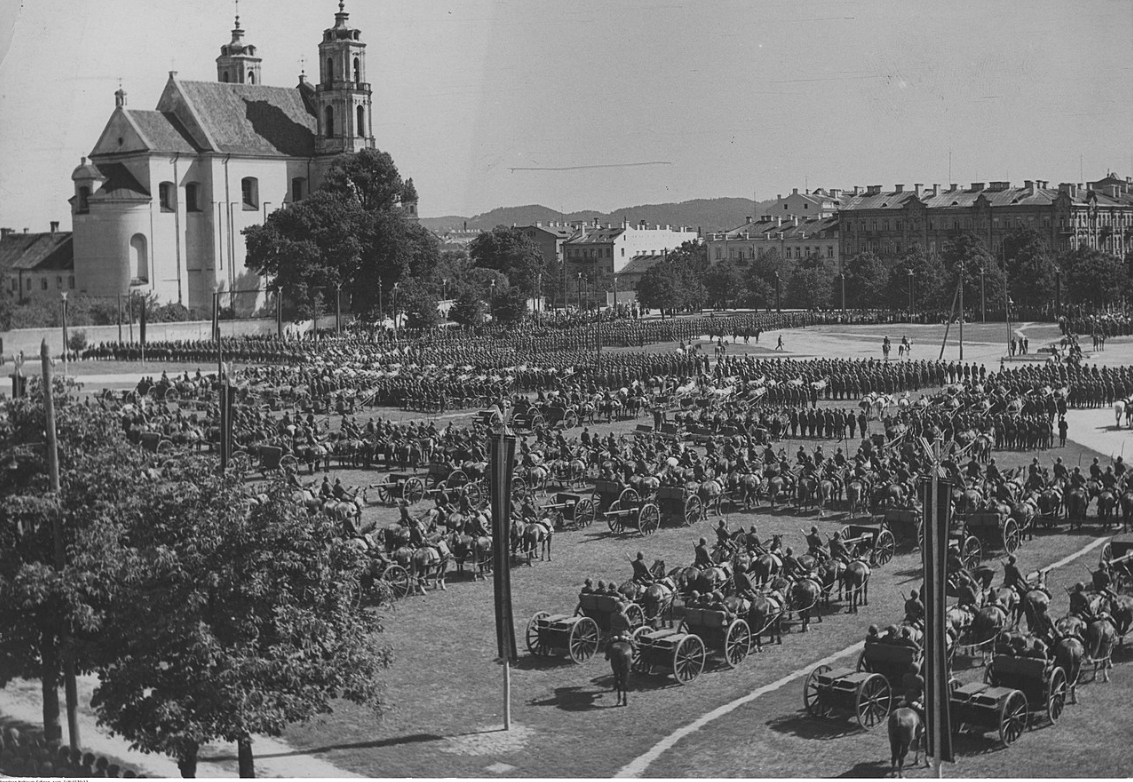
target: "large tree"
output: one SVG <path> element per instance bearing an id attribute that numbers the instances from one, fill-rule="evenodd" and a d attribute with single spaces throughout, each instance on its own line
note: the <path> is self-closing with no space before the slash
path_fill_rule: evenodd
<path id="1" fill-rule="evenodd" d="M 1013 232 L 1004 239 L 1003 248 L 1008 276 L 1009 293 L 1016 304 L 1035 310 L 1052 307 L 1055 302 L 1057 267 L 1047 242 L 1034 228 L 1024 227 Z"/>
<path id="2" fill-rule="evenodd" d="M 877 255 L 869 251 L 856 254 L 847 260 L 845 266 L 845 278 L 846 307 L 853 309 L 873 309 L 884 306 L 889 278 L 889 268 Z"/>
<path id="3" fill-rule="evenodd" d="M 964 310 L 977 318 L 980 317 L 982 303 L 994 311 L 1000 308 L 1004 300 L 1004 276 L 1000 263 L 990 252 L 982 240 L 974 234 L 964 232 L 944 242 L 941 257 L 946 273 L 951 277 L 949 285 L 953 287 L 963 271 L 964 299 Z"/>
<path id="4" fill-rule="evenodd" d="M 320 513 L 312 517 L 291 499 L 289 487 L 282 480 L 265 487 L 262 501 L 249 504 L 241 474 L 217 475 L 213 460 L 186 458 L 167 470 L 167 480 L 141 486 L 142 511 L 116 519 L 121 554 L 104 568 L 118 587 L 101 634 L 100 682 L 91 701 L 101 721 L 146 752 L 161 752 L 176 758 L 184 776 L 194 776 L 198 747 L 211 741 L 224 740 L 240 744 L 241 776 L 251 775 L 251 735 L 279 735 L 287 726 L 330 711 L 337 697 L 378 707 L 379 670 L 389 663 L 389 652 L 374 642 L 381 621 L 360 606 L 358 599 L 366 556 L 342 538 L 338 523 Z"/>
<path id="5" fill-rule="evenodd" d="M 520 230 L 500 225 L 474 238 L 469 247 L 469 254 L 475 266 L 500 272 L 507 277 L 509 283 L 528 296 L 537 296 L 541 279 L 544 285 L 549 285 L 557 270 L 552 263 L 545 262 L 543 254 L 537 245 Z"/>
<path id="6" fill-rule="evenodd" d="M 1060 259 L 1060 265 L 1064 272 L 1069 294 L 1075 303 L 1103 306 L 1121 295 L 1125 288 L 1129 277 L 1125 264 L 1116 256 L 1094 249 L 1082 247 L 1065 253 Z"/>
<path id="7" fill-rule="evenodd" d="M 830 306 L 833 290 L 833 272 L 821 258 L 812 256 L 801 260 L 794 269 L 788 282 L 786 300 L 788 306 L 807 309 L 818 309 Z"/>
<path id="8" fill-rule="evenodd" d="M 904 251 L 895 265 L 890 268 L 886 290 L 886 297 L 891 307 L 900 310 L 908 309 L 912 289 L 914 309 L 921 311 L 938 309 L 943 310 L 951 306 L 955 283 L 947 280 L 943 266 L 937 258 L 929 255 L 921 245 L 913 244 Z"/>
<path id="9" fill-rule="evenodd" d="M 732 259 L 723 259 L 709 269 L 705 276 L 705 286 L 708 299 L 714 307 L 726 308 L 743 298 L 745 277 L 748 271 L 746 263 Z"/>

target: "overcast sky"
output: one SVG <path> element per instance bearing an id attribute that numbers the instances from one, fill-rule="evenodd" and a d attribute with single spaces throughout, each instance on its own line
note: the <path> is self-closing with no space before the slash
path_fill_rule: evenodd
<path id="1" fill-rule="evenodd" d="M 346 9 L 368 45 L 368 76 L 373 88 L 376 141 L 417 184 L 423 216 L 479 213 L 497 206 L 536 203 L 567 211 L 720 196 L 773 197 L 792 188 L 944 183 L 953 182 L 1042 179 L 1058 182 L 1100 178 L 1108 170 L 1133 176 L 1133 4 L 1127 0 L 969 2 L 714 0 L 348 0 Z M 44 231 L 52 218 L 69 225 L 70 172 L 94 145 L 112 111 L 120 78 L 131 108 L 153 109 L 171 69 L 185 80 L 216 80 L 215 57 L 231 36 L 233 0 L 0 0 L 0 225 Z M 240 13 L 247 41 L 258 46 L 266 85 L 294 86 L 304 56 L 312 73 L 322 29 L 332 26 L 338 0 L 241 0 Z"/>

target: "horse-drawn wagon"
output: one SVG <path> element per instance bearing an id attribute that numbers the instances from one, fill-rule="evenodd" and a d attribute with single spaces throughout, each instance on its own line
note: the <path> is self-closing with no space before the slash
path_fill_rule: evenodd
<path id="1" fill-rule="evenodd" d="M 583 594 L 573 615 L 538 612 L 528 622 L 525 635 L 526 645 L 531 654 L 538 657 L 547 657 L 554 653 L 564 653 L 575 663 L 581 663 L 590 659 L 598 649 L 603 638 L 610 633 L 611 617 L 618 612 L 621 598 L 608 595 Z M 630 627 L 636 630 L 644 625 L 644 615 L 640 606 L 630 603 L 625 608 Z"/>
<path id="2" fill-rule="evenodd" d="M 923 514 L 919 508 L 898 508 L 894 507 L 885 509 L 884 513 L 881 517 L 881 523 L 891 532 L 895 539 L 905 543 L 910 541 L 917 547 L 922 546 L 923 530 Z"/>
<path id="3" fill-rule="evenodd" d="M 571 492 L 558 492 L 554 497 L 554 502 L 544 504 L 539 507 L 553 520 L 555 528 L 564 528 L 581 529 L 589 526 L 593 523 L 595 515 L 594 505 L 590 496 Z"/>
<path id="4" fill-rule="evenodd" d="M 852 524 L 842 528 L 841 536 L 847 549 L 853 556 L 868 561 L 871 566 L 882 566 L 888 563 L 893 557 L 896 545 L 894 536 L 883 520 L 876 526 L 857 524 Z"/>
<path id="5" fill-rule="evenodd" d="M 1100 561 L 1109 565 L 1115 590 L 1119 592 L 1133 588 L 1133 533 L 1126 533 L 1115 536 L 1103 546 Z"/>
<path id="6" fill-rule="evenodd" d="M 633 665 L 635 671 L 646 674 L 663 671 L 672 673 L 679 684 L 686 684 L 694 680 L 703 670 L 707 655 L 704 641 L 697 634 L 690 632 L 682 632 L 674 628 L 652 630 L 640 627 L 634 634 L 637 651 Z"/>
<path id="7" fill-rule="evenodd" d="M 849 712 L 855 715 L 860 726 L 868 731 L 885 721 L 893 704 L 893 692 L 902 687 L 904 675 L 914 672 L 923 654 L 918 646 L 879 642 L 866 642 L 856 668 L 833 668 L 828 665 L 817 666 L 807 677 L 804 683 L 804 706 L 810 715 L 816 717 L 828 717 L 838 712 Z"/>
<path id="8" fill-rule="evenodd" d="M 548 405 L 543 408 L 542 412 L 542 416 L 546 424 L 553 428 L 569 429 L 579 425 L 579 415 L 575 410 L 569 407 L 562 407 L 554 405 Z"/>
<path id="9" fill-rule="evenodd" d="M 994 655 L 985 675 L 985 681 L 968 684 L 954 688 L 951 695 L 951 711 L 954 731 L 966 726 L 998 731 L 1001 742 L 1007 747 L 1015 742 L 1027 728 L 1032 714 L 1045 713 L 1051 724 L 1057 722 L 1065 706 L 1068 686 L 1065 670 L 1046 659 Z"/>
<path id="10" fill-rule="evenodd" d="M 752 641 L 752 632 L 746 620 L 742 618 L 730 618 L 725 612 L 711 609 L 686 607 L 679 629 L 684 632 L 692 633 L 701 639 L 707 650 L 717 652 L 730 667 L 735 668 L 739 666 L 750 652 Z"/>
<path id="11" fill-rule="evenodd" d="M 424 498 L 426 494 L 425 477 L 419 474 L 401 473 L 390 473 L 385 482 L 371 485 L 376 489 L 380 501 L 386 504 L 390 504 L 398 499 L 405 499 L 408 504 L 412 505 Z"/>
<path id="12" fill-rule="evenodd" d="M 619 534 L 633 527 L 642 535 L 649 535 L 656 531 L 660 523 L 660 510 L 656 504 L 640 496 L 636 489 L 628 487 L 621 491 L 618 497 L 602 514 L 612 533 Z M 606 483 L 599 480 L 596 484 Z"/>
<path id="13" fill-rule="evenodd" d="M 703 501 L 696 491 L 686 486 L 662 486 L 657 489 L 655 496 L 656 502 L 664 519 L 678 520 L 681 524 L 688 526 L 706 518 L 707 510 Z"/>
<path id="14" fill-rule="evenodd" d="M 1021 526 L 1018 521 L 1009 514 L 994 510 L 980 510 L 967 514 L 963 517 L 968 535 L 977 537 L 984 548 L 994 547 L 999 548 L 1009 554 L 1013 553 L 1020 547 L 1025 530 Z"/>

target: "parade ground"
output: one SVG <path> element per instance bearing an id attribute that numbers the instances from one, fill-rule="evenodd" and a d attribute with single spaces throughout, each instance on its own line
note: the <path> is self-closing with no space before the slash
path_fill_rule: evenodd
<path id="1" fill-rule="evenodd" d="M 393 648 L 393 666 L 383 674 L 384 706 L 380 715 L 341 701 L 333 712 L 292 728 L 282 737 L 255 739 L 256 763 L 260 776 L 317 777 L 878 777 L 889 773 L 889 748 L 884 724 L 868 732 L 846 714 L 816 719 L 804 710 L 803 691 L 806 675 L 819 665 L 854 667 L 868 626 L 899 623 L 908 590 L 921 588 L 920 551 L 909 537 L 899 538 L 895 558 L 872 571 L 867 602 L 856 615 L 836 600 L 803 633 L 797 620 L 788 624 L 780 645 L 767 641 L 735 669 L 710 656 L 703 674 L 685 686 L 662 674 L 633 675 L 626 708 L 615 708 L 610 667 L 601 654 L 578 666 L 560 656 L 536 657 L 525 649 L 525 627 L 535 613 L 573 614 L 585 578 L 622 582 L 631 575 L 629 560 L 640 550 L 648 562 L 663 560 L 668 569 L 692 562 L 694 544 L 724 517 L 730 529 L 756 527 L 762 539 L 777 535 L 801 553 L 804 531 L 816 524 L 825 538 L 855 520 L 845 510 L 805 511 L 763 503 L 752 510 L 728 509 L 690 527 L 666 521 L 649 537 L 613 532 L 600 520 L 588 528 L 555 533 L 550 558 L 513 567 L 512 586 L 519 659 L 510 672 L 511 730 L 504 730 L 503 671 L 496 658 L 492 582 L 450 572 L 447 588 L 398 601 L 383 610 L 385 630 L 374 642 Z M 1014 745 L 1003 749 L 994 733 L 963 733 L 955 739 L 958 762 L 946 767 L 946 777 L 1127 777 L 1131 656 L 1125 648 L 1115 653 L 1111 683 L 1091 682 L 1090 671 L 1057 725 L 1035 722 Z M 835 325 L 771 332 L 726 346 L 727 355 L 882 358 L 882 339 L 892 339 L 891 362 L 904 335 L 913 342 L 911 360 L 935 360 L 941 353 L 944 325 Z M 1112 533 L 1091 522 L 1079 531 L 1040 531 L 1017 552 L 1025 572 L 1047 570 L 1055 617 L 1067 613 L 1066 590 L 1096 567 L 1101 547 Z M 1116 427 L 1111 409 L 1070 410 L 1068 445 L 1041 452 L 995 451 L 995 459 L 1003 470 L 1060 458 L 1069 465 L 1088 464 L 1096 455 L 1105 463 L 1128 450 L 1130 429 Z M 1020 362 L 1046 360 L 1044 349 L 1061 336 L 1052 324 L 965 324 L 963 361 L 985 364 L 989 371 Z M 67 369 L 90 389 L 128 389 L 142 376 L 196 371 L 196 366 L 81 362 Z M 176 766 L 167 759 L 140 755 L 97 728 L 87 712 L 83 740 L 150 776 L 177 776 Z M 40 718 L 37 683 L 6 687 L 0 709 L 6 724 L 35 724 Z M 235 776 L 235 746 L 213 746 L 201 752 L 198 776 Z M 1110 338 L 1104 352 L 1087 353 L 1086 365 L 1133 365 L 1133 338 Z M 384 479 L 383 472 L 331 468 L 329 478 L 360 489 Z M 965 682 L 981 681 L 985 671 L 981 654 L 958 656 L 953 674 Z M 800 445 L 854 451 L 858 443 L 802 439 L 779 442 L 792 454 Z M 591 426 L 597 434 L 632 432 L 644 419 Z M 1029 339 L 1029 356 L 1007 357 L 1010 334 Z M 396 507 L 364 510 L 381 525 L 397 520 Z M 943 357 L 959 361 L 958 328 L 952 325 Z M 354 417 L 423 418 L 420 414 L 378 409 Z M 468 422 L 471 411 L 431 416 L 439 424 Z M 933 776 L 933 771 L 913 766 L 909 755 L 908 776 Z M 986 562 L 1000 573 L 1002 555 L 992 553 Z M 645 351 L 672 351 L 678 344 L 646 346 Z M 304 482 L 321 481 L 322 473 L 300 476 Z M 82 682 L 88 696 L 95 682 Z"/>

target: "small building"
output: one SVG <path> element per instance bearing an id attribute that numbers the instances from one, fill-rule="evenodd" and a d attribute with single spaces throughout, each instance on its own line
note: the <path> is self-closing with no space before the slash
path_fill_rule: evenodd
<path id="1" fill-rule="evenodd" d="M 842 256 L 839 251 L 839 218 L 834 215 L 807 219 L 774 217 L 766 215 L 756 221 L 749 221 L 743 225 L 729 231 L 710 234 L 705 237 L 709 263 L 714 264 L 724 260 L 750 261 L 774 249 L 785 259 L 821 258 L 830 264 L 839 265 Z"/>
<path id="2" fill-rule="evenodd" d="M 578 229 L 563 245 L 564 264 L 567 281 L 581 273 L 584 278 L 605 274 L 621 273 L 634 257 L 646 255 L 661 255 L 689 241 L 699 241 L 699 233 L 691 228 L 654 225 L 650 228 L 643 220 L 632 226 L 627 218 L 619 225 L 602 225 L 598 222 L 574 224 Z"/>
<path id="3" fill-rule="evenodd" d="M 54 296 L 75 290 L 73 234 L 58 230 L 58 222 L 53 221 L 49 232 L 42 233 L 16 232 L 8 228 L 0 229 L 0 271 L 3 275 L 2 284 L 4 291 L 22 301 L 35 298 Z"/>

